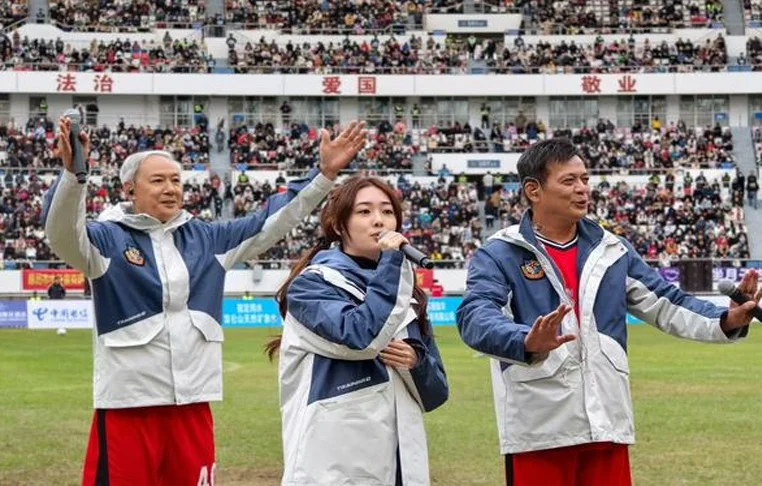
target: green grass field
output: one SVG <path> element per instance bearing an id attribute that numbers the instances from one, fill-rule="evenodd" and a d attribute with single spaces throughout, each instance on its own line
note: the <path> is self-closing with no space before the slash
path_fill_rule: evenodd
<path id="1" fill-rule="evenodd" d="M 762 327 L 756 326 L 747 342 L 731 346 L 713 346 L 676 340 L 645 326 L 632 326 L 630 337 L 630 357 L 638 443 L 630 450 L 636 485 L 727 485 L 738 486 L 762 484 Z M 52 331 L 0 330 L 0 485 L 79 485 L 81 465 L 91 418 L 91 336 L 89 331 L 71 331 L 61 338 Z M 267 363 L 260 346 L 274 330 L 226 330 L 225 357 L 225 402 L 215 405 L 218 470 L 218 485 L 277 485 L 281 462 L 280 423 L 277 398 L 277 366 Z M 501 485 L 502 463 L 498 451 L 487 359 L 479 359 L 461 343 L 454 328 L 435 329 L 450 381 L 451 397 L 445 406 L 428 416 L 427 425 L 433 483 L 439 485 Z"/>

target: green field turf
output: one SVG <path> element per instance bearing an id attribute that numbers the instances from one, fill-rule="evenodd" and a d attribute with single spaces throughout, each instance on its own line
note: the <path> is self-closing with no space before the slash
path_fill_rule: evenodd
<path id="1" fill-rule="evenodd" d="M 730 346 L 715 346 L 679 341 L 645 326 L 630 327 L 630 357 L 638 443 L 631 452 L 636 485 L 762 485 L 762 327 L 756 326 L 747 342 Z M 52 331 L 24 331 L 0 330 L 0 485 L 77 485 L 91 417 L 91 336 L 89 331 L 71 331 L 61 338 Z M 267 363 L 260 346 L 273 331 L 264 329 L 227 330 L 225 348 L 225 402 L 213 406 L 215 411 L 219 485 L 277 485 L 281 463 L 280 422 L 277 401 L 277 366 Z M 498 451 L 487 359 L 478 358 L 461 343 L 454 328 L 435 329 L 451 385 L 450 400 L 444 407 L 428 416 L 427 424 L 433 485 L 500 485 L 503 467 Z"/>

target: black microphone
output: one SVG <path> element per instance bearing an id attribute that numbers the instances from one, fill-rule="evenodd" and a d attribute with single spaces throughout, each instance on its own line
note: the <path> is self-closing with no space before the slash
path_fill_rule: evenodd
<path id="1" fill-rule="evenodd" d="M 79 184 L 86 184 L 88 171 L 82 144 L 79 137 L 81 130 L 81 125 L 82 117 L 79 108 L 72 108 L 65 111 L 63 116 L 70 120 L 70 141 L 72 152 L 74 171 Z"/>
<path id="2" fill-rule="evenodd" d="M 719 292 L 729 297 L 733 301 L 738 304 L 741 305 L 751 300 L 745 295 L 729 280 L 723 280 L 718 283 L 718 288 Z M 756 305 L 753 312 L 755 319 L 762 321 L 762 308 Z"/>
<path id="3" fill-rule="evenodd" d="M 400 247 L 400 251 L 402 251 L 406 258 L 417 265 L 423 268 L 429 269 L 433 268 L 433 263 L 428 256 L 421 251 L 409 244 L 403 243 Z M 387 232 L 383 232 L 379 237 L 383 237 Z"/>

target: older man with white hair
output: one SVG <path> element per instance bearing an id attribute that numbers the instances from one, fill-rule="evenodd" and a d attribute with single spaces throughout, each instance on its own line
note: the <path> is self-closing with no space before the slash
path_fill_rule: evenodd
<path id="1" fill-rule="evenodd" d="M 59 149 L 65 170 L 45 197 L 44 224 L 50 247 L 71 266 L 83 272 L 92 283 L 96 322 L 94 337 L 94 414 L 83 474 L 83 485 L 182 485 L 212 484 L 215 466 L 213 424 L 209 402 L 222 400 L 222 329 L 220 324 L 225 272 L 237 264 L 259 255 L 289 232 L 324 199 L 339 171 L 348 165 L 365 143 L 364 123 L 353 123 L 333 141 L 324 129 L 321 134 L 319 171 L 316 167 L 303 179 L 290 182 L 286 193 L 271 196 L 262 210 L 240 219 L 205 224 L 182 209 L 181 166 L 165 151 L 150 151 L 133 154 L 124 161 L 120 174 L 128 200 L 105 211 L 96 221 L 85 221 L 86 185 L 76 182 L 68 119 L 59 121 Z M 81 135 L 85 155 L 89 153 L 89 139 Z"/>

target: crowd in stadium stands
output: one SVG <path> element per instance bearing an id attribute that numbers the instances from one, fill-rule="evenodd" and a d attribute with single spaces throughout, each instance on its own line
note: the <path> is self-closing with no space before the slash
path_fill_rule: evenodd
<path id="1" fill-rule="evenodd" d="M 51 0 L 49 9 L 52 21 L 60 27 L 80 31 L 147 31 L 153 28 L 169 25 L 201 23 L 205 21 L 206 0 L 140 0 L 130 1 L 108 0 Z"/>
<path id="2" fill-rule="evenodd" d="M 747 40 L 745 58 L 743 52 L 739 59 L 739 64 L 748 64 L 752 66 L 753 70 L 757 71 L 762 70 L 762 40 L 757 35 Z"/>
<path id="3" fill-rule="evenodd" d="M 629 129 L 617 129 L 609 122 L 602 120 L 595 127 L 575 129 L 564 128 L 553 130 L 553 136 L 569 137 L 581 149 L 591 169 L 628 169 L 673 168 L 677 167 L 690 168 L 730 168 L 734 166 L 732 136 L 729 128 L 716 125 L 712 127 L 688 127 L 681 121 L 663 126 L 656 117 L 649 128 L 638 123 Z"/>
<path id="4" fill-rule="evenodd" d="M 521 112 L 516 118 L 516 122 L 509 122 L 504 125 L 494 122 L 483 122 L 481 126 L 471 128 L 470 123 L 449 122 L 442 126 L 433 125 L 427 129 L 420 131 L 421 152 L 520 152 L 524 150 L 532 143 L 538 140 L 547 138 L 547 129 L 542 121 L 527 120 Z"/>
<path id="5" fill-rule="evenodd" d="M 591 169 L 656 169 L 680 167 L 689 168 L 730 168 L 734 166 L 732 135 L 730 129 L 719 126 L 699 128 L 688 127 L 681 121 L 663 126 L 656 116 L 649 127 L 637 122 L 630 128 L 616 128 L 611 121 L 601 119 L 594 127 L 547 129 L 542 121 L 529 120 L 521 114 L 513 121 L 502 126 L 498 123 L 473 128 L 467 123 L 461 126 L 458 122 L 444 128 L 434 126 L 421 133 L 421 152 L 521 152 L 535 141 L 553 137 L 568 137 L 575 143 L 585 156 Z"/>
<path id="6" fill-rule="evenodd" d="M 754 126 L 752 129 L 752 137 L 754 144 L 757 163 L 762 166 L 762 127 L 758 126 Z"/>
<path id="7" fill-rule="evenodd" d="M 418 154 L 441 152 L 520 152 L 536 141 L 552 137 L 568 137 L 575 143 L 585 156 L 591 169 L 596 170 L 624 169 L 633 171 L 653 169 L 684 168 L 734 168 L 732 135 L 729 128 L 718 125 L 711 127 L 688 127 L 681 121 L 663 126 L 656 116 L 648 127 L 637 122 L 630 128 L 616 128 L 611 121 L 602 119 L 593 127 L 547 129 L 542 121 L 529 120 L 521 112 L 515 120 L 504 125 L 488 122 L 479 127 L 471 127 L 469 123 L 449 122 L 444 126 L 409 129 L 404 121 L 383 121 L 371 132 L 370 143 L 353 167 L 357 169 L 390 170 L 406 170 L 412 167 L 412 157 Z M 240 168 L 270 168 L 274 166 L 301 169 L 312 166 L 317 155 L 318 137 L 316 129 L 303 124 L 292 123 L 289 130 L 279 130 L 271 123 L 261 123 L 253 127 L 244 126 L 231 129 L 229 139 L 232 164 Z"/>
<path id="8" fill-rule="evenodd" d="M 484 59 L 488 67 L 498 74 L 551 73 L 562 73 L 673 72 L 716 71 L 725 70 L 727 62 L 727 51 L 724 38 L 720 35 L 715 38 L 706 40 L 701 44 L 679 38 L 676 42 L 670 44 L 665 41 L 651 44 L 647 38 L 641 45 L 636 45 L 634 37 L 608 42 L 599 35 L 592 44 L 583 45 L 565 41 L 555 44 L 540 42 L 534 45 L 526 45 L 520 36 L 515 39 L 513 48 L 503 47 L 493 41 L 487 42 L 485 47 L 478 43 L 469 46 L 470 56 L 475 59 Z"/>
<path id="9" fill-rule="evenodd" d="M 528 46 L 521 37 L 515 38 L 512 45 L 506 46 L 502 40 L 447 37 L 443 46 L 430 36 L 425 42 L 421 37 L 412 36 L 406 41 L 391 37 L 382 42 L 377 37 L 370 41 L 358 42 L 347 38 L 341 43 L 292 44 L 280 45 L 264 39 L 242 45 L 231 35 L 227 40 L 229 48 L 228 63 L 238 73 L 352 73 L 433 74 L 466 73 L 472 60 L 483 61 L 490 72 L 501 74 L 547 73 L 681 72 L 726 70 L 727 60 L 726 43 L 721 35 L 700 44 L 681 39 L 672 44 L 665 42 L 652 45 L 648 40 L 636 46 L 633 36 L 606 43 L 600 36 L 591 44 L 541 42 Z M 209 72 L 215 61 L 202 44 L 193 39 L 173 39 L 167 31 L 161 43 L 125 39 L 106 42 L 94 40 L 87 46 L 76 48 L 60 39 L 52 40 L 21 38 L 16 30 L 10 38 L 0 33 L 0 60 L 4 69 L 25 70 L 65 70 L 127 72 Z M 748 41 L 747 48 L 750 63 L 757 65 L 762 64 L 762 48 L 757 38 Z"/>
<path id="10" fill-rule="evenodd" d="M 28 266 L 34 261 L 44 261 L 59 260 L 46 244 L 42 223 L 42 196 L 49 186 L 46 180 L 33 171 L 7 171 L 0 179 L 0 243 L 0 253 L 6 270 L 12 265 Z M 184 182 L 184 208 L 196 216 L 205 220 L 212 220 L 222 212 L 222 196 L 219 192 L 220 179 L 214 175 L 204 182 L 188 181 Z M 100 184 L 89 182 L 86 203 L 86 211 L 89 218 L 96 218 L 104 210 L 122 200 L 122 187 L 118 177 L 104 177 Z"/>
<path id="11" fill-rule="evenodd" d="M 0 241 L 4 242 L 2 246 L 3 258 L 6 262 L 17 259 L 22 260 L 52 260 L 53 256 L 50 250 L 44 242 L 45 236 L 41 222 L 42 204 L 42 195 L 48 187 L 36 174 L 22 171 L 16 172 L 7 171 L 3 177 L 0 206 Z"/>
<path id="12" fill-rule="evenodd" d="M 107 42 L 94 40 L 86 47 L 76 48 L 59 38 L 55 40 L 21 38 L 16 30 L 11 37 L 0 35 L 0 57 L 1 69 L 12 70 L 70 71 L 121 72 L 203 73 L 209 72 L 209 62 L 212 58 L 206 52 L 203 45 L 187 38 L 173 40 L 167 31 L 161 43 L 132 41 L 128 38 Z"/>
<path id="13" fill-rule="evenodd" d="M 27 17 L 28 13 L 28 9 L 27 0 L 3 0 L 0 4 L 0 27 L 6 26 Z"/>
<path id="14" fill-rule="evenodd" d="M 53 150 L 54 134 L 54 126 L 50 119 L 43 117 L 38 118 L 30 118 L 25 125 L 17 125 L 13 119 L 7 124 L 0 125 L 0 166 L 15 168 L 28 168 L 39 169 L 57 166 L 58 162 Z"/>
<path id="15" fill-rule="evenodd" d="M 490 72 L 501 74 L 556 73 L 678 72 L 726 70 L 727 52 L 725 40 L 721 35 L 697 43 L 679 38 L 673 43 L 650 43 L 648 39 L 638 46 L 632 36 L 608 43 L 600 35 L 590 44 L 578 44 L 574 42 L 526 44 L 522 37 L 517 37 L 507 46 L 502 39 L 479 39 L 473 35 L 466 37 L 447 36 L 442 44 L 431 35 L 425 40 L 414 35 L 407 40 L 398 40 L 393 36 L 382 42 L 376 36 L 370 41 L 359 42 L 346 37 L 342 43 L 311 43 L 278 45 L 274 39 L 268 42 L 263 36 L 259 41 L 240 43 L 232 35 L 228 39 L 228 64 L 238 73 L 340 73 L 443 74 L 467 72 L 472 61 L 483 61 Z"/>
<path id="16" fill-rule="evenodd" d="M 621 129 L 602 119 L 595 127 L 549 129 L 521 114 L 504 128 L 485 119 L 484 128 L 456 124 L 451 127 L 408 130 L 403 121 L 384 121 L 371 131 L 369 144 L 353 168 L 360 170 L 376 171 L 409 169 L 411 155 L 444 149 L 470 151 L 479 149 L 475 134 L 482 134 L 487 149 L 520 151 L 525 143 L 552 136 L 569 136 L 582 151 L 591 169 L 614 168 L 674 168 L 662 183 L 657 174 L 648 188 L 600 185 L 594 192 L 592 212 L 612 224 L 613 231 L 629 235 L 644 255 L 685 254 L 689 256 L 742 257 L 749 255 L 742 223 L 745 190 L 752 206 L 758 190 L 755 176 L 717 181 L 683 178 L 681 168 L 732 167 L 732 140 L 729 130 L 720 127 L 688 128 L 681 122 L 663 127 L 656 117 L 650 125 Z M 489 173 L 481 184 L 468 183 L 462 174 L 451 181 L 448 169 L 441 169 L 438 183 L 427 187 L 408 183 L 404 174 L 396 182 L 405 203 L 405 231 L 415 242 L 445 260 L 466 258 L 481 243 L 482 231 L 476 200 L 485 200 L 486 230 L 517 223 L 524 208 L 517 193 L 502 187 L 509 180 Z M 87 209 L 94 215 L 119 198 L 121 187 L 116 176 L 120 162 L 132 152 L 148 149 L 169 149 L 187 169 L 208 161 L 209 141 L 206 133 L 195 129 L 135 127 L 121 122 L 117 126 L 94 128 L 91 133 L 93 143 L 91 158 L 105 181 L 102 186 L 92 186 Z M 317 156 L 317 130 L 293 122 L 284 134 L 270 123 L 230 130 L 229 145 L 238 169 L 284 164 L 288 168 L 312 167 Z M 41 255 L 50 258 L 49 251 L 35 235 L 39 235 L 39 197 L 46 185 L 31 172 L 7 172 L 3 177 L 3 204 L 0 236 L 8 240 L 4 259 L 13 259 L 13 255 Z M 202 185 L 185 185 L 185 208 L 208 220 L 222 213 L 223 201 L 230 201 L 235 216 L 245 215 L 286 182 L 282 175 L 274 186 L 250 180 L 243 174 L 236 184 L 223 190 L 217 177 Z M 47 118 L 31 118 L 24 127 L 12 123 L 0 127 L 0 166 L 41 169 L 58 166 L 53 147 L 53 123 Z M 266 255 L 265 259 L 292 259 L 312 243 L 317 222 L 315 218 L 298 228 Z M 755 128 L 754 141 L 762 147 L 762 132 Z M 665 247 L 672 237 L 677 247 Z"/>
<path id="17" fill-rule="evenodd" d="M 463 13 L 463 0 L 368 0 L 360 2 L 349 0 L 272 0 L 264 3 L 247 0 L 226 0 L 224 17 L 218 14 L 213 18 L 205 19 L 205 0 L 119 2 L 115 0 L 52 0 L 50 6 L 51 18 L 60 25 L 78 30 L 146 30 L 156 25 L 181 23 L 238 24 L 250 29 L 275 28 L 287 33 L 302 34 L 367 34 L 376 31 L 401 31 L 407 28 L 420 28 L 425 13 Z M 523 13 L 525 19 L 522 29 L 550 34 L 605 33 L 636 29 L 648 30 L 681 27 L 702 27 L 722 21 L 722 4 L 720 0 L 708 0 L 659 2 L 654 0 L 635 0 L 617 3 L 606 0 L 566 0 L 561 2 L 546 0 L 518 0 L 473 2 L 476 7 L 499 13 L 510 10 Z M 749 2 L 747 12 L 754 12 L 754 5 Z"/>
<path id="18" fill-rule="evenodd" d="M 93 130 L 91 134 L 92 138 L 91 160 L 95 166 L 100 167 L 105 174 L 116 174 L 124 158 L 135 152 L 145 150 L 165 150 L 173 154 L 176 159 L 187 169 L 204 167 L 209 161 L 209 137 L 207 132 L 201 130 L 197 127 L 185 128 L 175 127 L 167 128 L 127 125 L 122 121 L 115 127 L 102 126 Z"/>
<path id="19" fill-rule="evenodd" d="M 271 168 L 275 165 L 298 169 L 305 169 L 313 166 L 318 155 L 319 137 L 317 129 L 304 124 L 292 123 L 288 130 L 279 131 L 270 123 L 260 123 L 252 127 L 242 126 L 230 130 L 228 141 L 230 149 L 232 164 L 241 169 Z M 350 168 L 357 170 L 367 169 L 380 171 L 393 170 L 409 170 L 413 167 L 411 159 L 419 150 L 419 145 L 414 145 L 411 133 L 406 129 L 404 124 L 397 124 L 397 129 L 386 130 L 383 125 L 377 130 L 371 131 L 368 143 Z M 329 131 L 335 135 L 338 131 L 338 125 L 333 125 Z"/>
<path id="20" fill-rule="evenodd" d="M 225 0 L 225 14 L 206 19 L 206 0 L 170 0 L 125 2 L 114 0 L 50 0 L 50 18 L 61 27 L 82 31 L 147 31 L 156 26 L 205 23 L 214 24 L 238 24 L 250 29 L 275 28 L 287 33 L 302 34 L 367 34 L 375 31 L 400 32 L 407 28 L 420 28 L 425 13 L 463 13 L 463 0 L 368 0 L 360 2 L 352 0 L 273 0 L 266 2 L 246 0 Z M 526 31 L 548 34 L 585 34 L 686 27 L 703 27 L 722 21 L 722 2 L 718 0 L 677 0 L 666 2 L 651 0 L 633 0 L 626 2 L 610 2 L 606 0 L 519 0 L 474 2 L 477 7 L 498 13 L 510 10 L 524 13 L 522 28 Z M 12 0 L 3 2 L 0 18 L 10 20 L 22 18 L 27 14 L 26 0 Z M 747 20 L 759 20 L 759 0 L 745 0 Z"/>
<path id="21" fill-rule="evenodd" d="M 634 0 L 627 2 L 610 2 L 606 0 L 567 0 L 561 1 L 535 0 L 530 2 L 521 2 L 524 16 L 529 19 L 521 26 L 525 29 L 547 35 L 558 34 L 566 35 L 608 33 L 626 30 L 652 31 L 667 28 L 692 27 L 704 27 L 709 24 L 722 21 L 722 12 L 723 8 L 721 0 L 677 0 L 665 2 L 654 0 Z"/>
<path id="22" fill-rule="evenodd" d="M 387 30 L 392 27 L 421 26 L 424 12 L 451 13 L 463 13 L 462 0 L 368 0 L 360 2 L 352 0 L 275 0 L 268 2 L 252 2 L 244 0 L 226 0 L 226 8 L 225 19 L 227 23 L 244 24 L 246 28 L 253 29 L 276 28 L 286 32 L 297 34 L 308 34 L 343 33 L 360 35 L 379 30 Z"/>
<path id="23" fill-rule="evenodd" d="M 377 38 L 359 43 L 347 38 L 340 44 L 316 42 L 312 43 L 277 45 L 274 40 L 268 43 L 263 37 L 258 41 L 240 45 L 232 38 L 228 39 L 229 55 L 229 64 L 238 73 L 270 73 L 274 72 L 291 73 L 369 73 L 411 74 L 418 73 L 441 74 L 457 71 L 464 72 L 468 65 L 468 54 L 455 48 L 445 49 L 433 45 L 434 40 L 430 36 L 428 42 L 432 48 L 422 52 L 423 42 L 421 37 L 411 36 L 409 41 L 398 41 L 394 36 L 382 42 Z"/>
<path id="24" fill-rule="evenodd" d="M 762 0 L 744 0 L 743 3 L 744 7 L 745 19 L 748 22 L 758 22 L 762 21 Z"/>
<path id="25" fill-rule="evenodd" d="M 744 181 L 742 175 L 709 181 L 702 174 L 695 178 L 677 173 L 661 177 L 653 174 L 647 186 L 632 187 L 623 182 L 611 185 L 604 179 L 591 191 L 591 215 L 613 232 L 627 237 L 638 252 L 649 259 L 666 261 L 681 258 L 748 258 L 749 250 L 743 216 Z M 404 203 L 403 233 L 416 245 L 429 252 L 434 260 L 455 260 L 448 266 L 458 266 L 481 245 L 483 229 L 479 218 L 477 184 L 442 178 L 426 186 L 417 181 L 412 184 L 401 174 L 395 184 Z M 3 256 L 7 269 L 8 261 L 57 260 L 45 243 L 41 223 L 42 195 L 49 185 L 33 172 L 7 170 L 2 178 L 2 198 L 0 202 L 0 240 L 4 241 Z M 209 221 L 222 214 L 223 200 L 233 200 L 234 216 L 239 217 L 258 208 L 267 197 L 286 183 L 282 176 L 274 183 L 252 181 L 242 172 L 231 191 L 229 184 L 223 195 L 220 181 L 215 175 L 202 184 L 193 181 L 184 183 L 184 207 L 198 217 Z M 525 207 L 517 191 L 505 189 L 499 181 L 492 188 L 482 185 L 487 231 L 517 223 Z M 314 243 L 318 225 L 317 211 L 259 260 L 293 260 Z M 89 217 L 96 217 L 100 212 L 121 200 L 122 189 L 118 177 L 108 176 L 99 184 L 89 184 L 86 210 Z"/>
<path id="26" fill-rule="evenodd" d="M 225 12 L 224 23 L 231 24 L 243 24 L 243 27 L 249 29 L 264 29 L 269 28 L 280 29 L 289 24 L 290 17 L 289 13 L 288 4 L 291 0 L 274 0 L 270 2 L 250 2 L 247 0 L 225 0 Z"/>
<path id="27" fill-rule="evenodd" d="M 681 180 L 673 175 L 665 177 L 663 183 L 658 175 L 653 175 L 647 187 L 633 188 L 622 182 L 612 185 L 603 180 L 592 192 L 592 212 L 603 225 L 615 233 L 626 236 L 638 253 L 649 259 L 667 261 L 682 258 L 749 258 L 749 248 L 743 210 L 743 184 L 737 176 L 732 182 L 729 176 L 722 180 L 708 181 L 705 176 L 699 175 L 695 180 L 687 173 Z"/>
<path id="28" fill-rule="evenodd" d="M 102 126 L 91 129 L 91 164 L 105 175 L 115 175 L 125 157 L 137 151 L 152 149 L 169 151 L 188 169 L 205 166 L 209 161 L 209 141 L 208 134 L 196 127 L 188 128 L 156 128 L 128 125 L 122 121 L 115 127 Z M 50 118 L 31 118 L 25 126 L 17 126 L 13 121 L 7 125 L 0 125 L 0 165 L 13 168 L 27 168 L 40 169 L 59 166 L 60 162 L 56 159 L 54 144 L 54 126 Z"/>

